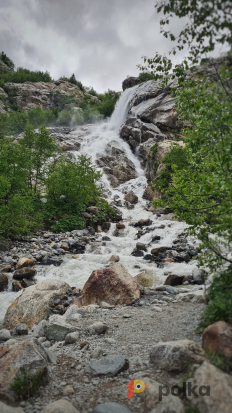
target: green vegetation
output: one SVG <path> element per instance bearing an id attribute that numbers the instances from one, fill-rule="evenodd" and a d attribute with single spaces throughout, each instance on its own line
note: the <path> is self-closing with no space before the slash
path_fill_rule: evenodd
<path id="1" fill-rule="evenodd" d="M 228 372 L 230 371 L 230 367 L 228 363 L 228 359 L 222 354 L 219 352 L 213 352 L 207 351 L 206 354 L 207 357 L 211 363 L 220 369 L 226 372 Z"/>
<path id="2" fill-rule="evenodd" d="M 25 374 L 21 377 L 15 377 L 11 385 L 11 389 L 15 394 L 19 400 L 25 399 L 29 399 L 29 398 L 38 394 L 39 388 L 41 386 L 44 384 L 44 378 L 42 374 L 40 373 L 36 373 L 38 374 L 32 375 Z"/>
<path id="3" fill-rule="evenodd" d="M 185 412 L 186 413 L 200 413 L 199 408 L 197 406 L 190 404 L 190 405 L 186 407 Z"/>
<path id="4" fill-rule="evenodd" d="M 29 234 L 40 228 L 49 228 L 56 232 L 85 228 L 84 213 L 88 205 L 95 204 L 104 205 L 99 210 L 99 219 L 107 215 L 107 211 L 111 209 L 106 202 L 99 200 L 101 188 L 96 184 L 101 175 L 92 164 L 90 159 L 81 155 L 75 164 L 62 155 L 58 146 L 45 127 L 41 127 L 37 134 L 31 125 L 27 124 L 25 130 L 24 138 L 16 142 L 11 138 L 0 138 L 0 237 L 14 237 L 20 234 Z M 42 203 L 41 198 L 47 198 L 47 203 Z"/>
<path id="5" fill-rule="evenodd" d="M 81 82 L 76 80 L 75 74 L 72 74 L 70 78 L 68 78 L 64 76 L 60 77 L 59 81 L 60 80 L 67 81 L 70 83 L 74 84 L 79 87 L 82 91 L 85 91 L 85 89 L 82 83 Z"/>
<path id="6" fill-rule="evenodd" d="M 14 64 L 12 60 L 2 51 L 0 55 L 0 61 L 1 61 L 7 65 L 11 70 L 14 70 Z"/>
<path id="7" fill-rule="evenodd" d="M 94 215 L 96 216 L 96 218 L 92 218 L 91 222 L 101 224 L 101 223 L 113 220 L 116 218 L 116 212 L 113 208 L 109 206 L 108 202 L 104 199 L 103 198 L 99 198 L 95 206 L 99 209 L 98 210 Z"/>
<path id="8" fill-rule="evenodd" d="M 51 82 L 52 80 L 51 76 L 50 76 L 49 72 L 35 71 L 30 71 L 29 69 L 19 68 L 14 72 L 8 72 L 10 71 L 2 72 L 0 74 L 0 86 L 4 88 L 6 91 L 7 89 L 7 85 L 5 89 L 4 84 L 8 82 L 17 83 L 23 83 L 27 81 L 34 82 Z"/>

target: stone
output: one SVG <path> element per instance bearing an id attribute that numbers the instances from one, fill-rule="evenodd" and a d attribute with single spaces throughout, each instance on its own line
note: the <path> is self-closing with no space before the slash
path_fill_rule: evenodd
<path id="1" fill-rule="evenodd" d="M 204 284 L 205 279 L 204 274 L 205 274 L 204 271 L 200 270 L 196 268 L 196 269 L 193 270 L 192 274 L 192 278 L 194 282 L 194 283 L 199 284 L 199 285 Z"/>
<path id="2" fill-rule="evenodd" d="M 74 388 L 70 385 L 69 385 L 65 387 L 63 391 L 63 395 L 66 396 L 70 396 L 74 394 L 75 393 Z"/>
<path id="3" fill-rule="evenodd" d="M 112 255 L 110 259 L 110 262 L 116 262 L 116 263 L 120 261 L 120 257 L 117 255 Z"/>
<path id="4" fill-rule="evenodd" d="M 150 360 L 154 367 L 155 368 L 171 372 L 171 371 L 182 372 L 188 368 L 190 363 L 202 363 L 205 359 L 205 354 L 203 349 L 193 341 L 185 339 L 185 340 L 172 341 L 168 342 L 160 342 L 156 344 L 153 348 L 150 353 Z"/>
<path id="5" fill-rule="evenodd" d="M 18 270 L 24 267 L 31 267 L 35 265 L 35 263 L 33 259 L 30 259 L 26 257 L 22 257 L 24 258 L 20 258 L 16 265 L 16 270 Z"/>
<path id="6" fill-rule="evenodd" d="M 115 307 L 113 306 L 112 306 L 109 304 L 103 301 L 100 303 L 100 308 L 107 309 L 111 309 Z"/>
<path id="7" fill-rule="evenodd" d="M 194 374 L 194 377 L 187 382 L 187 386 L 190 381 L 192 389 L 195 386 L 195 391 L 196 397 L 192 392 L 191 396 L 187 394 L 187 398 L 191 401 L 192 404 L 197 406 L 200 413 L 231 413 L 232 399 L 232 377 L 219 369 L 207 361 L 206 361 L 198 368 L 197 368 Z M 207 388 L 210 393 L 210 396 L 203 396 L 202 393 L 206 395 Z"/>
<path id="8" fill-rule="evenodd" d="M 200 303 L 204 303 L 205 301 L 204 291 L 202 290 L 196 290 L 198 291 L 194 291 L 187 293 L 182 293 L 178 294 L 177 299 L 177 301 L 185 302 Z"/>
<path id="9" fill-rule="evenodd" d="M 132 204 L 134 204 L 138 203 L 138 196 L 133 193 L 134 192 L 130 192 L 124 196 L 124 200 Z"/>
<path id="10" fill-rule="evenodd" d="M 106 324 L 99 321 L 100 322 L 96 322 L 88 327 L 89 334 L 92 335 L 97 335 L 104 334 L 107 330 L 108 328 Z"/>
<path id="11" fill-rule="evenodd" d="M 18 280 L 27 279 L 31 278 L 35 276 L 37 272 L 34 268 L 24 267 L 20 269 L 15 271 L 13 277 L 13 279 Z"/>
<path id="12" fill-rule="evenodd" d="M 140 286 L 147 287 L 152 287 L 153 285 L 153 278 L 154 272 L 151 270 L 147 270 L 147 271 L 139 273 L 139 274 L 135 276 L 135 278 Z"/>
<path id="13" fill-rule="evenodd" d="M 152 224 L 152 221 L 149 219 L 142 219 L 138 221 L 135 225 L 135 227 L 139 227 L 148 226 Z"/>
<path id="14" fill-rule="evenodd" d="M 7 310 L 4 320 L 3 326 L 6 328 L 11 328 L 23 320 L 30 329 L 36 324 L 47 316 L 51 309 L 56 299 L 63 297 L 66 292 L 70 287 L 67 283 L 57 280 L 45 280 L 33 286 L 29 287 L 23 291 L 21 295 L 15 300 Z"/>
<path id="15" fill-rule="evenodd" d="M 126 407 L 117 403 L 112 402 L 110 403 L 103 403 L 96 406 L 93 412 L 94 413 L 131 413 Z"/>
<path id="16" fill-rule="evenodd" d="M 95 361 L 91 361 L 90 363 L 85 370 L 86 373 L 95 376 L 105 375 L 108 376 L 114 376 L 118 374 L 123 371 L 127 370 L 129 368 L 129 364 L 128 360 L 126 360 L 124 356 L 120 355 L 110 355 L 103 357 Z"/>
<path id="17" fill-rule="evenodd" d="M 78 411 L 68 400 L 64 399 L 60 399 L 56 401 L 48 404 L 42 412 L 43 413 L 79 413 Z"/>
<path id="18" fill-rule="evenodd" d="M 2 329 L 1 331 L 0 329 L 0 342 L 4 342 L 10 339 L 11 339 L 11 335 L 10 331 L 6 329 Z"/>
<path id="19" fill-rule="evenodd" d="M 96 347 L 91 353 L 91 358 L 95 358 L 94 359 L 101 357 L 103 354 L 103 349 L 100 347 Z"/>
<path id="20" fill-rule="evenodd" d="M 77 299 L 78 306 L 85 306 L 91 304 L 99 304 L 104 301 L 111 305 L 125 304 L 130 305 L 140 298 L 140 287 L 136 280 L 130 275 L 122 265 L 114 264 L 114 265 L 98 270 L 93 271 L 93 272 L 86 283 L 80 295 Z"/>
<path id="21" fill-rule="evenodd" d="M 111 238 L 107 236 L 103 236 L 102 239 L 102 241 L 108 241 L 106 242 L 111 241 Z"/>
<path id="22" fill-rule="evenodd" d="M 164 284 L 167 285 L 173 286 L 177 285 L 181 285 L 183 284 L 184 276 L 174 274 L 170 274 L 166 279 Z"/>
<path id="23" fill-rule="evenodd" d="M 176 262 L 174 259 L 170 258 L 165 258 L 161 260 L 163 261 L 161 262 L 165 262 L 174 263 Z"/>
<path id="24" fill-rule="evenodd" d="M 212 352 L 217 352 L 221 354 L 227 358 L 232 365 L 232 325 L 223 321 L 219 321 L 211 325 L 206 328 L 203 333 L 202 343 L 202 347 L 206 350 Z"/>
<path id="25" fill-rule="evenodd" d="M 161 308 L 156 306 L 152 306 L 151 309 L 152 311 L 161 312 L 162 312 L 162 309 Z"/>
<path id="26" fill-rule="evenodd" d="M 66 335 L 65 340 L 65 344 L 72 344 L 76 343 L 79 339 L 80 335 L 79 331 L 75 331 L 77 332 L 73 332 Z"/>
<path id="27" fill-rule="evenodd" d="M 0 412 L 3 413 L 24 413 L 24 410 L 20 407 L 15 407 L 9 406 L 2 402 L 0 402 Z"/>
<path id="28" fill-rule="evenodd" d="M 48 340 L 63 341 L 67 335 L 68 334 L 73 332 L 77 329 L 70 324 L 65 321 L 62 316 L 60 316 L 54 315 L 49 318 L 48 322 L 44 327 L 44 329 L 45 335 Z"/>
<path id="29" fill-rule="evenodd" d="M 108 232 L 111 226 L 111 223 L 109 222 L 105 222 L 102 224 L 102 228 L 104 232 Z"/>
<path id="30" fill-rule="evenodd" d="M 0 292 L 1 292 L 7 289 L 8 287 L 8 276 L 6 274 L 2 273 L 0 273 Z"/>
<path id="31" fill-rule="evenodd" d="M 13 328 L 12 332 L 14 336 L 15 335 L 20 335 L 18 336 L 24 335 L 28 335 L 28 329 L 27 325 L 23 322 L 22 322 L 18 324 Z"/>
<path id="32" fill-rule="evenodd" d="M 41 378 L 47 379 L 48 372 L 47 367 L 47 356 L 45 351 L 37 339 L 33 338 L 31 339 L 25 340 L 9 346 L 5 345 L 5 347 L 0 347 L 0 396 L 9 399 L 10 401 L 14 400 L 14 395 L 10 388 L 12 382 L 14 378 L 25 374 L 32 376 L 39 374 L 41 375 Z"/>
<path id="33" fill-rule="evenodd" d="M 125 225 L 121 223 L 117 223 L 116 226 L 117 229 L 122 230 L 120 229 L 125 229 Z"/>
<path id="34" fill-rule="evenodd" d="M 147 251 L 147 249 L 146 245 L 140 242 L 139 241 L 136 245 L 136 248 L 139 250 Z"/>
<path id="35" fill-rule="evenodd" d="M 33 328 L 31 330 L 32 335 L 37 338 L 44 337 L 45 335 L 44 328 L 47 323 L 47 321 L 45 320 L 41 320 L 37 325 L 33 326 Z"/>
<path id="36" fill-rule="evenodd" d="M 166 249 L 170 249 L 170 248 L 162 246 L 160 247 L 154 248 L 151 250 L 151 254 L 154 255 L 156 255 L 160 253 L 164 253 L 168 250 Z"/>
<path id="37" fill-rule="evenodd" d="M 67 310 L 64 315 L 63 317 L 67 322 L 78 321 L 82 319 L 82 315 L 78 306 L 74 304 L 72 304 Z"/>
<path id="38" fill-rule="evenodd" d="M 63 263 L 63 260 L 59 257 L 49 257 L 45 260 L 47 261 L 43 263 L 46 265 L 50 265 L 59 266 Z"/>
<path id="39" fill-rule="evenodd" d="M 82 349 L 87 346 L 88 346 L 88 348 L 91 343 L 89 341 L 85 340 L 86 341 L 82 341 L 80 344 L 80 348 Z"/>

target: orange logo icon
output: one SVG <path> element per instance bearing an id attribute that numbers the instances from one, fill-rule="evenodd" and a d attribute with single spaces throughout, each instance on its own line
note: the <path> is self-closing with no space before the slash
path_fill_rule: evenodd
<path id="1" fill-rule="evenodd" d="M 135 393 L 142 393 L 147 387 L 149 390 L 149 385 L 151 384 L 145 385 L 143 381 L 139 380 L 133 380 L 128 383 L 128 399 L 131 399 Z"/>

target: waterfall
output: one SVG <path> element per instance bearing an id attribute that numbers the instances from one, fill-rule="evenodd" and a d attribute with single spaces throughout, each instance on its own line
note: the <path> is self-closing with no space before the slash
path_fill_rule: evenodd
<path id="1" fill-rule="evenodd" d="M 138 86 L 133 87 L 125 90 L 121 95 L 117 103 L 116 104 L 115 109 L 111 117 L 110 121 L 110 125 L 118 132 L 120 128 L 125 121 L 128 114 L 129 106 L 131 99 L 133 96 Z"/>

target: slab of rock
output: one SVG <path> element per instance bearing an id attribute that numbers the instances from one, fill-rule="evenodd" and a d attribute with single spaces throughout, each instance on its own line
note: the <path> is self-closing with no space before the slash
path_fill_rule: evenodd
<path id="1" fill-rule="evenodd" d="M 195 291 L 187 293 L 181 293 L 177 295 L 177 301 L 185 302 L 200 303 L 204 303 L 205 301 L 204 291 L 202 290 L 199 290 Z"/>
<path id="2" fill-rule="evenodd" d="M 15 300 L 7 310 L 4 320 L 4 328 L 11 328 L 23 320 L 27 324 L 28 328 L 32 328 L 36 324 L 47 316 L 55 300 L 59 298 L 63 297 L 66 292 L 70 287 L 67 283 L 57 280 L 46 280 L 33 286 L 29 287 L 23 291 L 21 295 Z"/>
<path id="3" fill-rule="evenodd" d="M 134 192 L 130 192 L 124 196 L 125 201 L 132 203 L 130 204 L 134 204 L 138 203 L 138 196 L 133 193 Z"/>
<path id="4" fill-rule="evenodd" d="M 14 395 L 11 390 L 10 386 L 15 377 L 21 376 L 26 374 L 32 376 L 36 374 L 41 374 L 41 377 L 47 378 L 48 371 L 47 370 L 47 356 L 45 351 L 37 339 L 33 338 L 25 341 L 25 340 L 9 346 L 1 347 L 0 350 L 0 397 L 9 399 L 10 401 L 14 400 Z"/>
<path id="5" fill-rule="evenodd" d="M 8 285 L 8 276 L 6 274 L 2 273 L 0 273 L 0 292 L 1 292 L 7 289 Z"/>
<path id="6" fill-rule="evenodd" d="M 191 379 L 187 382 L 191 382 L 191 387 L 197 386 L 195 392 L 196 396 L 192 393 L 190 397 L 187 392 L 187 397 L 192 403 L 198 407 L 200 413 L 231 413 L 232 399 L 232 377 L 219 369 L 207 361 L 206 361 L 195 371 L 193 379 Z M 202 395 L 207 393 L 207 386 L 210 392 L 210 396 Z"/>
<path id="7" fill-rule="evenodd" d="M 50 340 L 61 341 L 65 340 L 65 338 L 68 334 L 76 331 L 77 329 L 70 324 L 66 322 L 64 318 L 61 316 L 56 316 L 56 315 L 50 317 L 47 324 L 44 326 L 44 330 L 46 338 L 50 341 Z"/>
<path id="8" fill-rule="evenodd" d="M 95 361 L 91 361 L 87 368 L 85 369 L 86 373 L 91 374 L 95 376 L 105 375 L 108 376 L 114 376 L 118 374 L 123 371 L 127 370 L 129 367 L 129 363 L 127 359 L 125 359 L 125 357 L 121 355 L 109 355 L 105 357 L 103 357 Z"/>
<path id="9" fill-rule="evenodd" d="M 47 405 L 43 411 L 41 412 L 44 413 L 79 413 L 77 410 L 68 400 L 64 399 L 60 399 Z"/>
<path id="10" fill-rule="evenodd" d="M 175 286 L 176 285 L 181 285 L 183 284 L 184 276 L 180 275 L 172 274 L 170 274 L 166 279 L 164 284 L 167 285 Z"/>
<path id="11" fill-rule="evenodd" d="M 35 276 L 37 272 L 34 268 L 24 267 L 20 269 L 15 271 L 13 277 L 13 279 L 18 280 L 27 279 L 31 278 Z"/>
<path id="12" fill-rule="evenodd" d="M 161 342 L 156 344 L 153 348 L 150 353 L 150 361 L 157 369 L 161 369 L 169 372 L 173 371 L 180 372 L 185 371 L 189 367 L 189 363 L 202 363 L 205 359 L 205 354 L 203 349 L 193 341 L 185 339 L 187 340 L 182 340 L 166 342 Z"/>
<path id="13" fill-rule="evenodd" d="M 23 409 L 20 407 L 15 407 L 9 406 L 2 402 L 0 402 L 0 412 L 3 413 L 24 413 Z"/>
<path id="14" fill-rule="evenodd" d="M 100 404 L 94 409 L 93 413 L 131 413 L 126 407 L 121 405 L 117 403 L 111 402 L 113 403 L 104 403 Z"/>
<path id="15" fill-rule="evenodd" d="M 91 304 L 99 304 L 104 301 L 112 305 L 124 304 L 129 305 L 133 303 L 140 298 L 140 287 L 136 280 L 130 275 L 122 265 L 115 264 L 113 265 L 99 270 L 95 270 L 90 276 L 77 300 L 78 306 L 85 306 Z"/>
<path id="16" fill-rule="evenodd" d="M 230 362 L 232 365 L 232 325 L 227 323 L 223 321 L 219 321 L 209 326 L 205 329 L 203 333 L 202 346 L 205 350 L 212 352 L 218 352 L 224 355 Z"/>
<path id="17" fill-rule="evenodd" d="M 35 263 L 33 259 L 30 259 L 26 257 L 22 257 L 24 258 L 20 258 L 16 265 L 16 269 L 18 270 L 24 267 L 31 267 L 35 265 Z"/>

